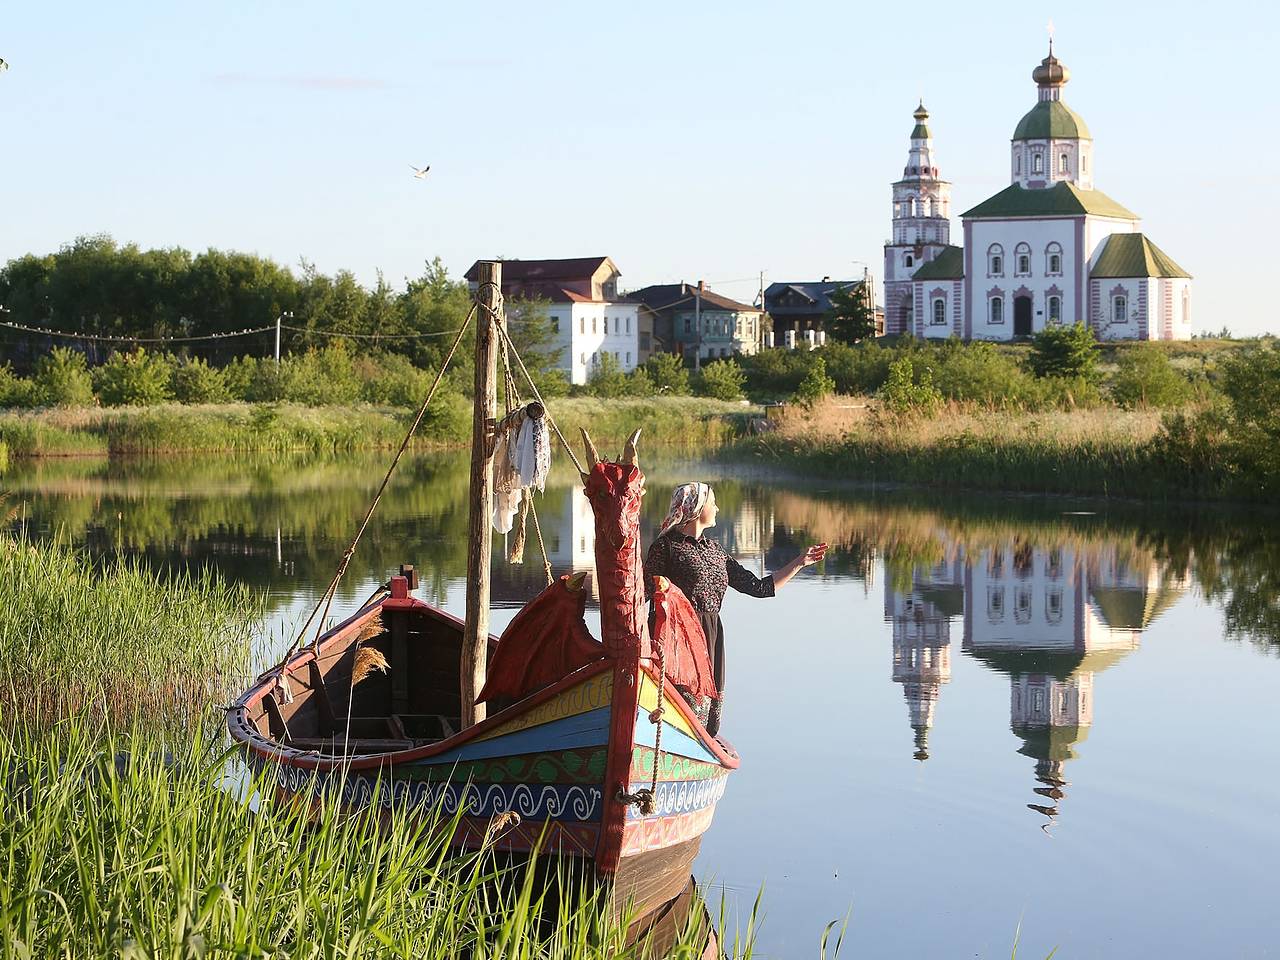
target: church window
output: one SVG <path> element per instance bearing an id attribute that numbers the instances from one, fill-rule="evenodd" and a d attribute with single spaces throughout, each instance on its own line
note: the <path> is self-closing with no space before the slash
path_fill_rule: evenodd
<path id="1" fill-rule="evenodd" d="M 1039 174 L 1043 173 L 1043 158 L 1041 153 L 1035 152 L 1032 156 L 1032 174 Z"/>
<path id="2" fill-rule="evenodd" d="M 1046 273 L 1050 275 L 1061 275 L 1062 271 L 1061 246 L 1056 242 L 1050 242 L 1046 248 Z"/>
<path id="3" fill-rule="evenodd" d="M 1024 624 L 1030 622 L 1032 611 L 1032 590 L 1028 587 L 1018 587 L 1015 591 L 1015 623 Z"/>
<path id="4" fill-rule="evenodd" d="M 1189 324 L 1191 320 L 1190 309 L 1190 292 L 1188 287 L 1184 287 L 1182 291 L 1182 324 Z"/>
<path id="5" fill-rule="evenodd" d="M 1048 299 L 1049 322 L 1056 325 L 1061 322 L 1061 299 L 1057 296 L 1050 296 Z"/>
<path id="6" fill-rule="evenodd" d="M 904 261 L 905 267 L 909 268 L 913 267 L 914 263 L 914 258 L 912 254 L 908 253 L 905 257 Z"/>
<path id="7" fill-rule="evenodd" d="M 1067 153 L 1063 153 L 1060 155 L 1059 172 L 1062 174 L 1067 174 L 1069 169 L 1069 157 Z"/>
<path id="8" fill-rule="evenodd" d="M 1019 255 L 1018 260 L 1018 272 L 1021 274 L 1030 274 L 1030 258 L 1026 255 Z"/>
<path id="9" fill-rule="evenodd" d="M 1003 317 L 1003 297 L 993 297 L 990 301 L 990 323 L 995 324 L 1001 324 L 1004 322 Z"/>
<path id="10" fill-rule="evenodd" d="M 1053 588 L 1048 591 L 1046 597 L 1046 607 L 1045 611 L 1046 619 L 1049 623 L 1053 624 L 1060 623 L 1062 616 L 1062 592 L 1061 588 Z"/>
<path id="11" fill-rule="evenodd" d="M 992 244 L 987 251 L 988 261 L 988 276 L 1003 276 L 1003 248 L 998 244 Z"/>
<path id="12" fill-rule="evenodd" d="M 1021 175 L 1021 152 L 1015 154 L 1015 174 Z"/>
<path id="13" fill-rule="evenodd" d="M 935 325 L 945 325 L 946 321 L 945 310 L 946 305 L 944 298 L 935 298 L 933 302 L 933 312 L 932 323 Z"/>
<path id="14" fill-rule="evenodd" d="M 1031 251 L 1029 245 L 1025 243 L 1019 243 L 1015 250 L 1015 255 L 1016 275 L 1026 276 L 1031 274 Z"/>
<path id="15" fill-rule="evenodd" d="M 1088 168 L 1088 157 L 1087 153 L 1082 153 L 1081 160 L 1081 168 L 1082 172 L 1087 172 Z"/>
<path id="16" fill-rule="evenodd" d="M 990 623 L 1001 623 L 1004 618 L 1004 605 L 1005 591 L 1003 587 L 988 587 L 987 608 L 987 615 Z"/>
<path id="17" fill-rule="evenodd" d="M 1112 297 L 1112 323 L 1125 323 L 1128 321 L 1127 308 L 1127 297 L 1122 295 L 1118 295 Z"/>

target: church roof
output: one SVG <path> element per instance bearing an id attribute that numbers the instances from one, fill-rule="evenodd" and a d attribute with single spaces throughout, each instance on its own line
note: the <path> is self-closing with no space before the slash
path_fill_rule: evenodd
<path id="1" fill-rule="evenodd" d="M 1037 103 L 1019 122 L 1012 137 L 1012 141 L 1055 139 L 1092 139 L 1090 132 L 1081 117 L 1060 100 L 1045 100 Z"/>
<path id="2" fill-rule="evenodd" d="M 922 265 L 912 276 L 912 280 L 955 279 L 961 279 L 964 275 L 964 268 L 963 251 L 961 247 L 948 245 L 935 258 Z"/>
<path id="3" fill-rule="evenodd" d="M 1137 277 L 1178 278 L 1188 278 L 1192 276 L 1172 260 L 1142 233 L 1114 234 L 1108 237 L 1102 250 L 1089 275 L 1094 278 L 1132 278 Z"/>
<path id="4" fill-rule="evenodd" d="M 962 214 L 962 218 L 980 218 L 999 219 L 1091 215 L 1138 221 L 1138 216 L 1098 190 L 1084 190 L 1064 180 L 1051 187 L 1039 189 L 1026 189 L 1015 183 Z"/>

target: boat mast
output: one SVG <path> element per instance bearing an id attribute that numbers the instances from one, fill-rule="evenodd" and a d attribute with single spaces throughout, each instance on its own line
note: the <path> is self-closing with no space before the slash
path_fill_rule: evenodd
<path id="1" fill-rule="evenodd" d="M 490 604 L 491 525 L 493 508 L 492 466 L 496 421 L 496 386 L 498 335 L 492 325 L 506 323 L 501 294 L 501 261 L 479 261 L 477 275 L 476 351 L 475 356 L 474 398 L 465 625 L 463 633 L 460 670 L 461 722 L 464 729 L 479 722 L 486 717 L 486 705 L 475 701 L 485 682 Z"/>

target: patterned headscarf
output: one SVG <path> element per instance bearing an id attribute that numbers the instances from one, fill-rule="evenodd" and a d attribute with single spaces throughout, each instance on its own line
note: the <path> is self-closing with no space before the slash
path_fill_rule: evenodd
<path id="1" fill-rule="evenodd" d="M 677 486 L 673 492 L 668 513 L 661 526 L 658 534 L 659 538 L 671 530 L 699 517 L 711 495 L 711 486 L 703 482 L 689 482 Z"/>

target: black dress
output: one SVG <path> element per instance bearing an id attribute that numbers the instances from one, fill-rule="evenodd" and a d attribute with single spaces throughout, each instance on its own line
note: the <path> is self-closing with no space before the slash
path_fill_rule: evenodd
<path id="1" fill-rule="evenodd" d="M 703 537 L 693 538 L 673 529 L 655 540 L 649 548 L 644 567 L 646 594 L 652 596 L 652 577 L 664 576 L 671 580 L 688 598 L 699 617 L 706 639 L 718 697 L 712 698 L 709 704 L 693 704 L 713 736 L 718 732 L 725 687 L 725 649 L 723 625 L 719 615 L 725 593 L 729 587 L 752 597 L 772 597 L 776 591 L 772 575 L 758 578 L 725 552 L 716 541 Z"/>

